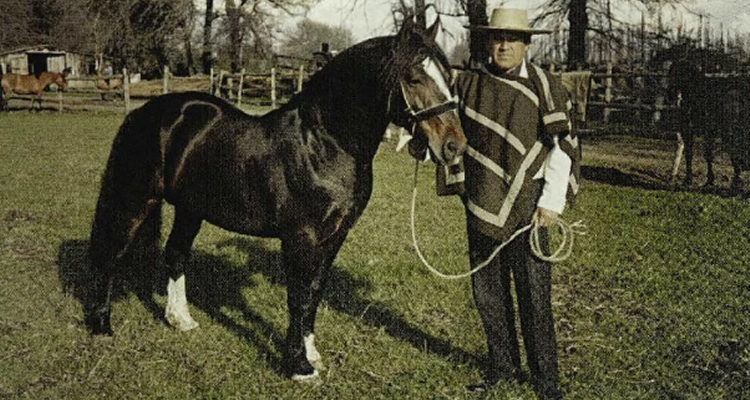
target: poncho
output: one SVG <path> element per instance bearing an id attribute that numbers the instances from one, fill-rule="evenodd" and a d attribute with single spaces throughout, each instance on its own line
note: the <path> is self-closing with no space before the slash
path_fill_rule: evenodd
<path id="1" fill-rule="evenodd" d="M 539 191 L 534 188 L 534 177 L 541 168 L 554 144 L 553 136 L 558 135 L 560 148 L 571 158 L 572 164 L 567 198 L 570 203 L 578 190 L 581 153 L 577 138 L 571 128 L 570 116 L 571 104 L 558 78 L 536 66 L 527 64 L 529 78 L 498 76 L 485 69 L 464 71 L 455 80 L 462 126 L 469 142 L 462 165 L 449 166 L 438 174 L 438 189 L 441 194 L 462 192 L 467 212 L 468 224 L 486 235 L 501 241 L 506 240 L 528 216 L 518 210 L 528 208 L 528 202 L 536 202 Z"/>

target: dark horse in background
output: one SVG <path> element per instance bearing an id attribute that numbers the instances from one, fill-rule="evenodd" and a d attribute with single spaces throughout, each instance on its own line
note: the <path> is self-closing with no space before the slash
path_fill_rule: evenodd
<path id="1" fill-rule="evenodd" d="M 673 59 L 668 74 L 668 98 L 678 106 L 675 117 L 676 129 L 684 135 L 685 149 L 686 173 L 683 184 L 688 187 L 692 184 L 693 172 L 692 163 L 695 139 L 699 135 L 703 137 L 703 152 L 707 165 L 706 187 L 715 185 L 714 154 L 718 140 L 729 155 L 733 169 L 731 191 L 738 192 L 742 187 L 741 172 L 750 169 L 750 126 L 747 122 L 747 116 L 750 111 L 750 77 L 732 73 L 738 69 L 737 61 L 730 56 L 718 50 L 693 48 L 687 45 L 676 46 L 661 56 Z"/>
<path id="2" fill-rule="evenodd" d="M 34 109 L 34 102 L 38 104 L 37 111 L 41 110 L 42 105 L 42 96 L 45 89 L 50 85 L 54 83 L 58 86 L 58 90 L 63 91 L 68 87 L 67 76 L 71 73 L 71 68 L 66 68 L 61 72 L 43 72 L 37 76 L 11 73 L 3 74 L 0 80 L 2 88 L 2 96 L 0 96 L 0 109 L 4 109 L 8 100 L 12 94 L 23 95 L 32 95 L 30 106 L 30 111 Z"/>
<path id="3" fill-rule="evenodd" d="M 390 121 L 415 131 L 412 153 L 424 156 L 428 150 L 436 161 L 450 164 L 459 158 L 466 144 L 449 86 L 450 66 L 434 40 L 438 22 L 425 31 L 408 19 L 397 35 L 367 40 L 342 52 L 312 77 L 305 87 L 285 105 L 260 117 L 252 117 L 220 99 L 204 93 L 177 93 L 160 96 L 127 115 L 114 140 L 103 178 L 91 234 L 89 254 L 94 278 L 84 309 L 86 322 L 92 333 L 110 335 L 111 294 L 119 262 L 134 242 L 158 243 L 162 200 L 175 206 L 175 220 L 164 251 L 168 270 L 166 321 L 181 331 L 198 326 L 189 313 L 185 291 L 184 267 L 203 220 L 237 233 L 281 239 L 282 264 L 286 275 L 289 322 L 284 353 L 284 365 L 292 379 L 301 380 L 315 377 L 320 356 L 314 345 L 314 324 L 326 273 L 351 229 L 362 214 L 371 196 L 373 181 L 373 159 Z"/>

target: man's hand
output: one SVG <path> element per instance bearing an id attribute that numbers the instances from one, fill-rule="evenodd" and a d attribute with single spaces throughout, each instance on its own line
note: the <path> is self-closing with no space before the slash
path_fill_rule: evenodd
<path id="1" fill-rule="evenodd" d="M 552 226 L 556 224 L 559 218 L 559 214 L 555 212 L 538 206 L 531 220 L 537 222 L 538 226 L 547 228 Z"/>

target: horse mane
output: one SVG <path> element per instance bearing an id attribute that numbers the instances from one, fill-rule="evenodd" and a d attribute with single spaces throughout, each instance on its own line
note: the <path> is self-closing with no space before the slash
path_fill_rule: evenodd
<path id="1" fill-rule="evenodd" d="M 304 86 L 302 91 L 293 96 L 284 108 L 318 109 L 314 120 L 320 120 L 320 108 L 335 101 L 347 101 L 347 105 L 353 105 L 348 96 L 364 95 L 386 104 L 392 91 L 398 87 L 398 77 L 404 74 L 408 69 L 430 56 L 443 65 L 446 70 L 450 68 L 449 61 L 437 44 L 420 31 L 413 30 L 390 36 L 383 36 L 369 39 L 348 48 L 331 59 L 320 71 L 316 72 Z M 322 98 L 324 102 L 314 101 Z"/>

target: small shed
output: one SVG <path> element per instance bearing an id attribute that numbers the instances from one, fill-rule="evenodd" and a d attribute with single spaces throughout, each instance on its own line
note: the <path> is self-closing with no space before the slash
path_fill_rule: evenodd
<path id="1" fill-rule="evenodd" d="M 85 56 L 79 54 L 58 49 L 44 45 L 39 45 L 16 49 L 0 53 L 0 67 L 4 73 L 32 74 L 37 75 L 45 71 L 60 72 L 67 67 L 71 68 L 71 76 L 76 76 L 88 72 L 88 65 L 90 64 Z"/>

